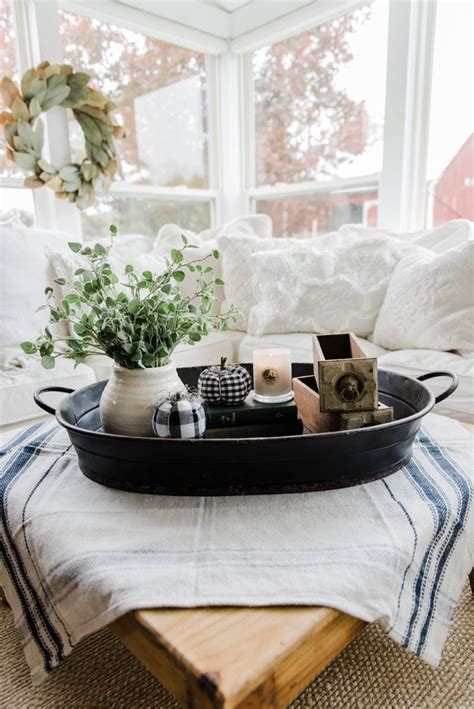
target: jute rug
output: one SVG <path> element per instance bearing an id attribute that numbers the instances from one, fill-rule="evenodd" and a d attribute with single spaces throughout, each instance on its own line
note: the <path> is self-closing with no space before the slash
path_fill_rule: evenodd
<path id="1" fill-rule="evenodd" d="M 411 709 L 419 708 L 470 709 L 474 706 L 474 601 L 467 586 L 456 614 L 440 668 L 434 670 L 412 656 L 386 637 L 377 626 L 369 626 L 292 705 L 293 709 L 311 708 L 326 709 L 370 708 Z M 82 642 L 45 684 L 38 688 L 31 687 L 28 670 L 18 643 L 10 609 L 0 601 L 0 709 L 31 709 L 122 708 L 133 709 L 140 707 L 167 709 L 178 707 L 177 703 L 126 649 L 110 630 L 102 631 Z"/>

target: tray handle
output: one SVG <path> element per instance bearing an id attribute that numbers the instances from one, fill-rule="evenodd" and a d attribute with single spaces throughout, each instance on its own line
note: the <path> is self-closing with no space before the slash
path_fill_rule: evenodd
<path id="1" fill-rule="evenodd" d="M 41 395 L 48 392 L 63 392 L 69 394 L 74 392 L 74 390 L 66 387 L 58 386 L 46 386 L 38 388 L 33 394 L 33 398 L 36 404 L 42 409 L 49 414 L 54 415 L 56 414 L 56 410 L 41 399 Z"/>
<path id="2" fill-rule="evenodd" d="M 447 377 L 451 379 L 451 383 L 445 391 L 435 397 L 435 403 L 438 404 L 449 396 L 457 389 L 459 382 L 458 378 L 456 374 L 450 370 L 444 370 L 446 371 L 441 371 L 426 373 L 421 375 L 416 378 L 420 381 L 423 381 L 437 377 Z"/>

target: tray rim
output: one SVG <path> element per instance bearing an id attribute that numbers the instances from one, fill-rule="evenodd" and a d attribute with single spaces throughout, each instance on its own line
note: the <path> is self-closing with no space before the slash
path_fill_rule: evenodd
<path id="1" fill-rule="evenodd" d="M 379 371 L 415 383 L 426 391 L 429 397 L 428 403 L 420 410 L 406 417 L 364 428 L 316 433 L 311 433 L 277 436 L 267 436 L 247 438 L 238 437 L 189 439 L 136 436 L 109 433 L 82 428 L 66 421 L 61 414 L 61 407 L 68 397 L 82 391 L 91 388 L 109 380 L 103 380 L 81 387 L 65 397 L 58 405 L 55 416 L 59 424 L 69 431 L 90 437 L 111 440 L 153 442 L 161 444 L 216 445 L 226 445 L 230 443 L 245 445 L 258 443 L 264 441 L 280 440 L 323 439 L 339 438 L 364 434 L 368 435 L 374 431 L 381 431 L 412 422 L 422 418 L 431 411 L 435 404 L 435 397 L 433 393 L 423 382 L 416 378 L 381 368 Z M 181 369 L 193 369 L 193 367 L 178 368 L 178 374 Z M 383 389 L 378 388 L 380 393 L 384 393 Z M 298 362 L 297 364 L 311 364 Z"/>

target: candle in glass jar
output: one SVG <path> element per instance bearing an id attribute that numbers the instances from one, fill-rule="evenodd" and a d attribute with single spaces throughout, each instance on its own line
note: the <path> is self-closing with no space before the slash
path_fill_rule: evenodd
<path id="1" fill-rule="evenodd" d="M 283 348 L 263 348 L 253 351 L 253 358 L 254 388 L 253 396 L 257 401 L 268 403 L 278 403 L 289 400 L 293 398 L 292 383 L 291 353 L 289 349 Z"/>

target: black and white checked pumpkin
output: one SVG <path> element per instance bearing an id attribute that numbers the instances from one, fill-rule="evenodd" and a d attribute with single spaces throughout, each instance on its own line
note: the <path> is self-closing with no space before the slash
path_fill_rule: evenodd
<path id="1" fill-rule="evenodd" d="M 167 399 L 158 406 L 154 413 L 152 423 L 153 430 L 156 436 L 163 438 L 173 438 L 188 439 L 203 438 L 206 428 L 206 417 L 204 408 L 200 398 L 193 394 L 185 393 L 179 393 L 174 396 Z"/>
<path id="2" fill-rule="evenodd" d="M 239 404 L 245 400 L 251 390 L 252 384 L 252 378 L 246 368 L 238 364 L 227 364 L 227 358 L 222 357 L 220 366 L 213 366 L 206 369 L 200 374 L 198 382 L 199 394 L 206 403 L 214 405 L 234 405 Z"/>

